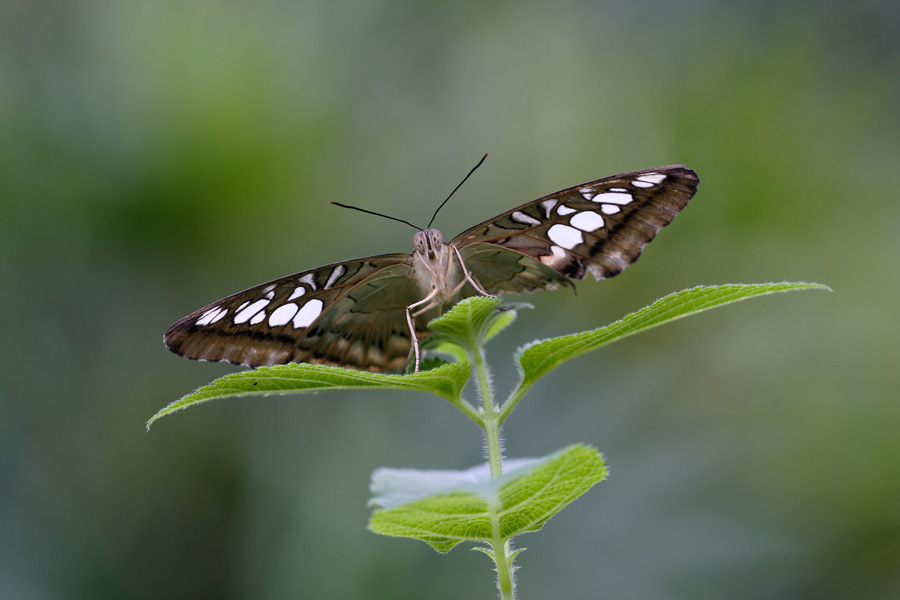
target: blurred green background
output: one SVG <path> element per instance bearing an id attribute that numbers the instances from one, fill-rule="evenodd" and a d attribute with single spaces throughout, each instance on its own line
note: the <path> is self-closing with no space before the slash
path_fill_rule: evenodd
<path id="1" fill-rule="evenodd" d="M 519 538 L 521 598 L 900 598 L 900 320 L 899 316 L 900 4 L 885 2 L 539 2 L 175 1 L 1 1 L 0 10 L 0 307 L 5 318 L 0 343 L 0 598 L 491 598 L 496 593 L 488 559 L 462 549 L 442 557 L 420 543 L 378 537 L 366 531 L 368 474 L 377 466 L 461 469 L 481 461 L 481 438 L 469 421 L 438 399 L 410 394 L 335 394 L 213 403 L 163 420 L 147 435 L 142 423 L 160 407 L 235 367 L 182 360 L 163 348 L 162 333 L 177 318 L 241 288 L 334 260 L 412 249 L 409 227 L 328 206 L 335 199 L 423 222 L 485 150 L 492 156 L 443 211 L 436 224 L 449 236 L 520 202 L 617 172 L 683 161 L 702 177 L 698 196 L 634 266 L 615 279 L 527 298 L 537 306 L 489 348 L 501 391 L 515 382 L 510 350 L 531 339 L 597 327 L 676 289 L 707 283 L 809 280 L 830 284 L 835 293 L 808 292 L 754 300 L 647 333 L 568 364 L 538 385 L 505 427 L 507 456 L 541 456 L 578 440 L 598 446 L 608 459 L 611 477 L 550 522 L 541 534 Z"/>

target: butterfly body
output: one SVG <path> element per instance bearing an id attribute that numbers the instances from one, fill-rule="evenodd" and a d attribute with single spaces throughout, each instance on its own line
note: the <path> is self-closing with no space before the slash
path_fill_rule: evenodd
<path id="1" fill-rule="evenodd" d="M 412 253 L 373 256 L 326 265 L 244 290 L 192 313 L 172 325 L 163 339 L 171 351 L 191 359 L 233 362 L 253 367 L 291 362 L 323 363 L 375 371 L 400 371 L 427 333 L 427 323 L 460 299 L 477 294 L 515 293 L 570 286 L 573 279 L 582 279 L 589 273 L 598 279 L 614 276 L 637 259 L 645 245 L 688 203 L 699 183 L 695 173 L 680 164 L 617 175 L 569 188 L 522 205 L 475 226 L 446 242 L 436 228 L 415 233 Z"/>
<path id="2" fill-rule="evenodd" d="M 414 250 L 411 256 L 412 268 L 424 297 L 437 288 L 436 300 L 441 303 L 449 302 L 455 294 L 451 293 L 463 279 L 460 266 L 457 262 L 451 247 L 443 242 L 443 237 L 438 229 L 427 229 L 414 235 Z"/>

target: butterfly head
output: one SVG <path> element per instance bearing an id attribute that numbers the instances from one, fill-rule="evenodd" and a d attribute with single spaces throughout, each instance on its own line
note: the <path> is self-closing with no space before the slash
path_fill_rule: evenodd
<path id="1" fill-rule="evenodd" d="M 428 257 L 429 259 L 433 259 L 439 254 L 443 244 L 443 238 L 441 232 L 436 229 L 426 229 L 415 234 L 414 239 L 414 247 L 416 252 Z"/>

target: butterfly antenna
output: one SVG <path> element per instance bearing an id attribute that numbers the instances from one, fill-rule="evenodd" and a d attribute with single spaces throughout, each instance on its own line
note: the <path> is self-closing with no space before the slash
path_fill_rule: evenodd
<path id="1" fill-rule="evenodd" d="M 454 194 L 472 174 L 476 169 L 480 167 L 487 157 L 489 153 L 485 153 L 485 155 L 481 159 L 470 171 L 463 179 L 454 189 L 450 194 L 441 204 L 436 210 L 428 224 L 427 228 L 430 228 L 435 218 L 438 213 Z"/>
<path id="2" fill-rule="evenodd" d="M 343 204 L 338 202 L 330 202 L 330 204 L 345 208 L 356 210 L 365 213 L 385 218 L 406 224 L 412 227 L 418 231 L 422 231 L 423 229 L 405 220 L 388 215 L 365 209 L 350 205 Z"/>

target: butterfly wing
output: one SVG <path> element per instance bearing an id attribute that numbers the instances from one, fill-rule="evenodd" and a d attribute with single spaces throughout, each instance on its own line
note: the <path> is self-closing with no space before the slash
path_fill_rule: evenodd
<path id="1" fill-rule="evenodd" d="M 275 280 L 235 294 L 194 312 L 175 323 L 165 334 L 164 341 L 171 351 L 191 359 L 229 362 L 253 367 L 294 362 L 334 364 L 375 371 L 393 371 L 402 369 L 407 360 L 411 344 L 410 333 L 405 320 L 405 307 L 423 297 L 410 267 L 410 254 L 392 254 L 335 263 Z M 420 318 L 415 325 L 421 334 L 425 335 L 425 320 Z"/>
<path id="2" fill-rule="evenodd" d="M 456 245 L 469 270 L 488 292 L 518 292 L 539 289 L 551 289 L 570 283 L 568 279 L 583 279 L 588 272 L 598 279 L 612 277 L 636 260 L 647 243 L 685 207 L 696 191 L 699 180 L 695 172 L 680 164 L 620 174 L 566 189 L 522 205 L 473 227 L 457 236 L 450 243 Z"/>

